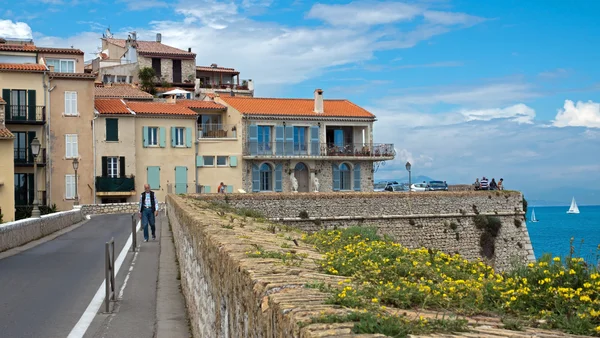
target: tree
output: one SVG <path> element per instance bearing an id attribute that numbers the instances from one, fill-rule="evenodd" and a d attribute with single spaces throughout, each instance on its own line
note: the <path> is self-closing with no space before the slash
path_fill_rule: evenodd
<path id="1" fill-rule="evenodd" d="M 138 73 L 138 77 L 140 81 L 141 87 L 141 89 L 152 94 L 154 94 L 155 90 L 154 85 L 156 74 L 153 68 L 149 67 L 145 67 L 140 69 Z"/>

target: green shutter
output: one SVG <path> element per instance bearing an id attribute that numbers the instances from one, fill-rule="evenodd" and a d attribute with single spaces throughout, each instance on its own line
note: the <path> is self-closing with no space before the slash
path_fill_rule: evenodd
<path id="1" fill-rule="evenodd" d="M 206 193 L 210 193 L 211 191 L 211 187 L 208 185 L 204 185 L 203 188 L 204 191 L 202 192 Z"/>
<path id="2" fill-rule="evenodd" d="M 148 185 L 149 183 L 151 189 L 160 189 L 160 167 L 158 166 L 150 166 L 148 167 L 147 168 L 147 177 Z"/>
<path id="3" fill-rule="evenodd" d="M 185 140 L 187 149 L 192 147 L 192 128 L 186 127 L 186 138 Z"/>
<path id="4" fill-rule="evenodd" d="M 166 146 L 166 130 L 164 127 L 160 127 L 160 132 L 159 143 L 161 148 L 167 147 Z"/>
<path id="5" fill-rule="evenodd" d="M 229 163 L 230 167 L 236 167 L 237 165 L 237 157 L 235 156 L 230 156 L 229 159 Z"/>
<path id="6" fill-rule="evenodd" d="M 226 192 L 229 193 L 233 193 L 233 186 L 231 185 L 227 185 L 226 188 Z"/>
<path id="7" fill-rule="evenodd" d="M 187 167 L 180 166 L 176 166 L 175 169 L 175 193 L 178 194 L 182 194 L 187 193 L 187 171 L 188 171 Z"/>
<path id="8" fill-rule="evenodd" d="M 148 136 L 148 128 L 149 127 L 145 126 L 143 128 L 142 138 L 143 136 L 143 148 L 148 147 L 148 141 L 149 143 Z"/>
<path id="9" fill-rule="evenodd" d="M 176 146 L 176 127 L 171 127 L 171 146 L 174 147 Z"/>
<path id="10" fill-rule="evenodd" d="M 118 119 L 111 118 L 107 118 L 106 121 L 106 141 L 118 141 Z"/>
<path id="11" fill-rule="evenodd" d="M 196 166 L 199 167 L 203 167 L 204 163 L 203 165 L 203 156 L 196 156 Z"/>
<path id="12" fill-rule="evenodd" d="M 108 177 L 108 169 L 107 158 L 106 156 L 102 156 L 101 161 L 101 169 L 102 177 Z"/>
<path id="13" fill-rule="evenodd" d="M 31 121 L 36 121 L 36 90 L 28 90 L 27 97 L 28 95 L 28 120 Z"/>
<path id="14" fill-rule="evenodd" d="M 120 157 L 119 160 L 119 166 L 120 176 L 121 178 L 125 178 L 126 176 L 126 166 L 125 157 Z"/>
<path id="15" fill-rule="evenodd" d="M 361 172 L 360 163 L 356 163 L 354 166 L 354 190 L 357 191 L 361 191 Z"/>
<path id="16" fill-rule="evenodd" d="M 5 108 L 5 115 L 6 115 L 5 119 L 8 120 L 12 120 L 11 105 L 11 90 L 9 89 L 2 89 L 2 97 L 6 103 Z"/>

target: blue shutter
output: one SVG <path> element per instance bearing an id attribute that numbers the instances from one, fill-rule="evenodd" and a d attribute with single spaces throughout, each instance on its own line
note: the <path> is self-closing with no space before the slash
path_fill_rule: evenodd
<path id="1" fill-rule="evenodd" d="M 259 168 L 256 164 L 252 164 L 252 191 L 255 192 L 259 192 L 260 190 L 260 172 Z"/>
<path id="2" fill-rule="evenodd" d="M 163 148 L 166 146 L 166 129 L 164 127 L 160 127 L 160 138 L 159 136 L 160 147 Z"/>
<path id="3" fill-rule="evenodd" d="M 294 154 L 294 130 L 293 126 L 286 126 L 285 129 L 285 155 L 289 156 Z"/>
<path id="4" fill-rule="evenodd" d="M 176 146 L 176 129 L 175 127 L 171 127 L 171 146 L 174 147 Z"/>
<path id="5" fill-rule="evenodd" d="M 142 134 L 143 140 L 143 147 L 148 147 L 148 127 L 144 126 L 143 129 L 143 136 Z"/>
<path id="6" fill-rule="evenodd" d="M 343 130 L 339 129 L 335 129 L 337 130 L 334 130 L 334 145 L 340 148 L 343 148 L 344 144 L 344 135 Z"/>
<path id="7" fill-rule="evenodd" d="M 178 194 L 183 194 L 187 193 L 187 171 L 188 171 L 187 167 L 180 166 L 176 166 L 175 169 L 175 193 Z"/>
<path id="8" fill-rule="evenodd" d="M 211 187 L 208 185 L 204 185 L 203 188 L 203 192 L 206 193 L 211 193 Z"/>
<path id="9" fill-rule="evenodd" d="M 275 191 L 277 192 L 281 192 L 282 190 L 282 183 L 283 169 L 283 165 L 281 164 L 276 164 L 275 169 Z"/>
<path id="10" fill-rule="evenodd" d="M 231 185 L 227 185 L 226 188 L 226 192 L 229 193 L 233 193 L 233 186 Z"/>
<path id="11" fill-rule="evenodd" d="M 191 148 L 192 146 L 192 128 L 186 127 L 186 137 L 185 142 L 186 140 L 186 146 L 187 148 Z"/>
<path id="12" fill-rule="evenodd" d="M 237 167 L 237 157 L 235 156 L 230 156 L 229 159 L 229 163 L 230 167 Z"/>
<path id="13" fill-rule="evenodd" d="M 198 167 L 202 167 L 203 165 L 203 156 L 196 156 L 196 166 Z"/>
<path id="14" fill-rule="evenodd" d="M 320 147 L 319 130 L 319 126 L 311 126 L 310 129 L 310 138 L 311 150 L 310 155 L 315 156 L 320 156 Z"/>
<path id="15" fill-rule="evenodd" d="M 147 167 L 147 181 L 150 186 L 151 189 L 160 189 L 160 167 L 156 166 L 151 166 Z"/>
<path id="16" fill-rule="evenodd" d="M 275 129 L 275 139 L 276 143 L 275 152 L 276 155 L 280 156 L 284 154 L 284 127 L 282 126 L 276 126 Z"/>
<path id="17" fill-rule="evenodd" d="M 361 172 L 360 163 L 356 163 L 354 166 L 354 190 L 357 191 L 361 191 Z"/>
<path id="18" fill-rule="evenodd" d="M 248 128 L 248 142 L 249 154 L 252 155 L 257 155 L 258 151 L 258 129 L 257 125 L 249 125 Z"/>
<path id="19" fill-rule="evenodd" d="M 340 189 L 340 171 L 338 165 L 334 164 L 332 164 L 333 182 L 333 191 L 339 191 Z"/>

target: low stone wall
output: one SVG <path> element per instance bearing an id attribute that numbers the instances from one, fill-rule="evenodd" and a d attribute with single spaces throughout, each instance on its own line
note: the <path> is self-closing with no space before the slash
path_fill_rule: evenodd
<path id="1" fill-rule="evenodd" d="M 129 203 L 120 203 L 98 204 L 82 205 L 81 210 L 84 215 L 109 214 L 130 213 L 139 212 L 139 203 L 135 202 L 131 202 Z M 159 203 L 159 209 L 164 209 L 166 203 Z"/>
<path id="2" fill-rule="evenodd" d="M 76 209 L 68 211 L 60 212 L 41 216 L 41 218 L 29 218 L 7 223 L 0 224 L 0 252 L 23 245 L 29 242 L 43 237 L 82 221 L 84 217 L 81 211 Z"/>

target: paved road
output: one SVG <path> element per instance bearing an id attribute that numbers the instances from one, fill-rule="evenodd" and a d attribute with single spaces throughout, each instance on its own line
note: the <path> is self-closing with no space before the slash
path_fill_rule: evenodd
<path id="1" fill-rule="evenodd" d="M 115 255 L 119 254 L 131 232 L 131 218 L 129 214 L 99 216 L 93 217 L 80 227 L 55 239 L 10 257 L 0 260 L 0 337 L 5 338 L 65 338 L 79 319 L 103 281 L 104 275 L 104 243 L 114 236 L 115 242 Z"/>

